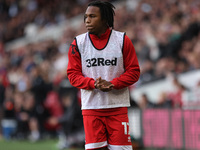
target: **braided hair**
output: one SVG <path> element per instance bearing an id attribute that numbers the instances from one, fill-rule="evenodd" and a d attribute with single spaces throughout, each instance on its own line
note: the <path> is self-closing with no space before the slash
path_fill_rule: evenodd
<path id="1" fill-rule="evenodd" d="M 100 10 L 101 15 L 101 19 L 106 21 L 108 26 L 112 28 L 114 28 L 114 17 L 115 13 L 114 10 L 115 8 L 111 3 L 102 1 L 93 1 L 89 3 L 88 6 L 88 7 L 91 6 L 95 6 L 99 8 Z"/>

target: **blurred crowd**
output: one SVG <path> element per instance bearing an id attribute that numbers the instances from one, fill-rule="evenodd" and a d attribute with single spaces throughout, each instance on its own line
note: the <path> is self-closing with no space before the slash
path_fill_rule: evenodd
<path id="1" fill-rule="evenodd" d="M 170 78 L 169 82 L 171 82 L 171 89 L 169 90 L 164 89 L 157 95 L 158 99 L 153 101 L 152 100 L 148 95 L 146 92 L 142 93 L 138 99 L 138 103 L 137 107 L 138 107 L 143 110 L 151 108 L 158 108 L 177 109 L 175 108 L 182 109 L 199 109 L 200 103 L 200 80 L 198 80 L 194 87 L 189 88 L 181 82 L 180 81 L 176 76 L 170 75 L 171 76 L 167 78 Z"/>
<path id="2" fill-rule="evenodd" d="M 3 42 L 7 42 L 23 36 L 27 25 L 31 23 L 35 24 L 40 28 L 48 27 L 49 26 L 58 24 L 79 14 L 84 11 L 84 7 L 81 7 L 88 1 L 74 0 L 21 0 L 1 0 L 0 3 L 0 38 Z"/>
<path id="3" fill-rule="evenodd" d="M 48 39 L 26 45 L 6 51 L 4 47 L 6 43 L 18 38 L 25 36 L 26 27 L 30 24 L 36 25 L 41 31 L 46 28 L 53 25 L 55 26 L 64 22 L 70 22 L 70 19 L 85 12 L 86 4 L 92 0 L 1 0 L 0 3 L 0 120 L 12 118 L 17 121 L 17 130 L 13 136 L 19 138 L 29 138 L 33 141 L 37 140 L 41 137 L 41 133 L 49 133 L 63 135 L 76 135 L 76 131 L 82 130 L 82 121 L 80 109 L 80 104 L 79 91 L 71 86 L 66 75 L 66 69 L 68 61 L 67 55 L 70 44 L 75 36 L 86 31 L 82 22 L 77 30 L 67 25 L 61 37 L 56 40 Z M 150 1 L 146 0 L 128 0 L 124 1 L 116 0 L 109 0 L 117 5 L 114 28 L 117 30 L 124 31 L 132 41 L 135 47 L 141 69 L 141 76 L 136 86 L 138 86 L 160 79 L 164 78 L 170 73 L 178 74 L 194 70 L 200 69 L 200 0 L 154 0 Z M 174 103 L 172 102 L 166 104 L 167 107 L 177 105 L 182 106 L 181 98 Z M 166 93 L 161 93 L 161 101 L 166 97 Z M 144 108 L 144 104 L 139 104 L 139 108 Z M 146 102 L 146 97 L 145 93 L 142 98 Z M 150 103 L 149 106 L 156 107 Z M 65 146 L 69 144 L 65 142 Z"/>

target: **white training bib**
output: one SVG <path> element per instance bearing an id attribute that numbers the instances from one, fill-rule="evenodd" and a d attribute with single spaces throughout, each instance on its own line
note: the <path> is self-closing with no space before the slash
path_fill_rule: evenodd
<path id="1" fill-rule="evenodd" d="M 106 46 L 102 49 L 97 49 L 93 44 L 89 36 L 89 33 L 85 33 L 78 36 L 76 38 L 77 45 L 81 56 L 82 70 L 82 72 L 85 77 L 89 77 L 95 79 L 95 80 L 99 77 L 108 81 L 110 81 L 124 73 L 123 55 L 122 50 L 123 49 L 124 33 L 113 30 L 112 30 L 108 41 Z M 81 93 L 82 109 L 96 109 L 109 108 L 122 107 L 126 107 L 130 106 L 129 93 L 128 88 L 122 88 L 124 89 L 117 90 L 113 90 L 109 92 L 103 92 L 97 89 L 91 90 L 87 90 L 81 89 Z"/>

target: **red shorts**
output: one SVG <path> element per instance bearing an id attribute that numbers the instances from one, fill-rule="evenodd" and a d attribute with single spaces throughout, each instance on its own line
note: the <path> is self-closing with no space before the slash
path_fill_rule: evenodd
<path id="1" fill-rule="evenodd" d="M 107 116 L 83 116 L 84 125 L 85 131 L 85 149 L 90 150 L 108 146 L 107 147 L 110 149 L 119 150 L 124 149 L 128 150 L 132 150 L 132 146 L 131 139 L 129 131 L 128 115 L 126 114 L 119 114 L 121 115 Z"/>

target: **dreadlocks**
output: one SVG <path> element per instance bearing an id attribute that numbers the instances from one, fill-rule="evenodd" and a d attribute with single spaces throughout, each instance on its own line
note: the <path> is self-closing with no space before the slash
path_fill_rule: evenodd
<path id="1" fill-rule="evenodd" d="M 115 13 L 114 11 L 115 7 L 110 3 L 109 2 L 97 1 L 92 1 L 92 2 L 87 5 L 90 6 L 94 6 L 99 7 L 101 15 L 101 19 L 106 21 L 109 27 L 114 28 L 114 17 Z"/>

